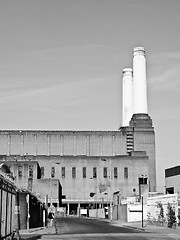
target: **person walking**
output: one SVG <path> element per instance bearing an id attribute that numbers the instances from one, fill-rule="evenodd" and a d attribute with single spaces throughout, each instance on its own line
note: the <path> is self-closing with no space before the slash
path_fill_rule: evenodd
<path id="1" fill-rule="evenodd" d="M 54 214 L 51 210 L 48 215 L 48 217 L 50 220 L 50 226 L 52 226 L 54 217 Z"/>

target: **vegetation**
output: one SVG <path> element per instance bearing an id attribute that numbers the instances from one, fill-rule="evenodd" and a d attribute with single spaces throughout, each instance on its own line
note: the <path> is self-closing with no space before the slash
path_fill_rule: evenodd
<path id="1" fill-rule="evenodd" d="M 178 211 L 178 226 L 180 226 L 180 211 Z"/>
<path id="2" fill-rule="evenodd" d="M 173 209 L 170 203 L 168 203 L 167 210 L 168 210 L 167 214 L 168 228 L 172 228 L 173 224 L 177 223 L 176 222 L 175 210 Z"/>
<path id="3" fill-rule="evenodd" d="M 158 208 L 160 208 L 160 212 L 158 217 L 159 219 L 159 220 L 163 221 L 164 219 L 164 211 L 163 206 L 161 202 L 158 202 L 157 205 Z"/>

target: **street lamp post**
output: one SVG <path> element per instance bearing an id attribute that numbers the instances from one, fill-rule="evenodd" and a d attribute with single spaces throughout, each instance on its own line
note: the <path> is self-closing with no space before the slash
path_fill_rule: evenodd
<path id="1" fill-rule="evenodd" d="M 111 173 L 111 167 L 112 169 L 111 163 L 111 159 L 109 160 L 108 158 L 108 160 L 103 158 L 103 159 L 100 160 L 106 162 L 107 162 L 108 169 L 109 169 L 108 173 L 107 186 L 107 207 L 108 205 L 108 201 L 110 201 L 110 220 L 112 220 L 112 200 L 111 198 L 112 193 L 111 189 L 112 189 L 111 183 L 112 185 L 111 178 L 112 178 Z M 109 197 L 110 194 L 110 199 Z"/>
<path id="2" fill-rule="evenodd" d="M 53 203 L 53 193 L 52 195 L 53 190 L 52 187 L 53 189 L 52 185 L 53 179 L 51 178 L 55 178 L 53 176 L 52 170 L 52 166 L 51 168 L 51 172 L 50 179 L 50 209 L 52 209 Z M 55 165 L 59 165 L 61 163 L 56 162 L 58 163 L 55 163 Z M 55 169 L 53 170 L 55 171 Z M 53 173 L 55 174 L 55 172 Z"/>
<path id="3" fill-rule="evenodd" d="M 144 198 L 143 194 L 145 194 L 143 189 L 145 188 L 143 188 L 146 184 L 147 186 L 147 181 L 148 179 L 146 175 L 141 175 L 141 177 L 139 177 L 139 197 L 141 198 L 142 208 L 141 213 L 142 211 L 142 229 L 144 227 L 143 224 L 144 226 L 143 222 L 143 218 L 144 218 L 143 214 L 144 208 L 143 210 L 144 205 L 143 207 L 144 202 Z"/>
<path id="4" fill-rule="evenodd" d="M 141 196 L 142 206 L 142 229 L 144 227 L 143 224 L 144 226 L 143 221 L 143 195 Z"/>
<path id="5" fill-rule="evenodd" d="M 96 219 L 98 216 L 97 203 L 97 194 L 98 190 L 97 192 L 98 188 L 97 190 L 98 186 L 97 179 L 97 173 L 96 176 L 96 182 L 95 193 L 90 193 L 90 197 L 96 196 L 94 198 L 96 213 Z M 94 175 L 92 178 L 89 179 L 95 179 Z"/>

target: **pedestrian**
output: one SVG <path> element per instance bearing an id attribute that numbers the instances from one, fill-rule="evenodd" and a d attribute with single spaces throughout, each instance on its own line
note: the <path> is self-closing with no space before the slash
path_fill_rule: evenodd
<path id="1" fill-rule="evenodd" d="M 54 217 L 54 215 L 52 211 L 50 211 L 48 215 L 48 217 L 50 220 L 50 226 L 52 226 Z"/>
<path id="2" fill-rule="evenodd" d="M 108 219 L 108 207 L 103 208 L 105 209 L 105 218 Z"/>

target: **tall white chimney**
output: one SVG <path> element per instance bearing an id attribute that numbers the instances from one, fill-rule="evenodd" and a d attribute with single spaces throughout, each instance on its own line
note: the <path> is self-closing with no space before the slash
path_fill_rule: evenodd
<path id="1" fill-rule="evenodd" d="M 123 69 L 122 86 L 123 95 L 122 102 L 122 126 L 129 126 L 129 121 L 130 121 L 133 114 L 132 95 L 132 79 L 133 72 L 132 68 L 127 68 Z"/>
<path id="2" fill-rule="evenodd" d="M 146 73 L 146 65 L 145 52 L 144 47 L 136 47 L 134 48 L 133 63 L 133 114 L 143 113 L 147 113 L 148 112 L 147 107 L 147 92 Z"/>

